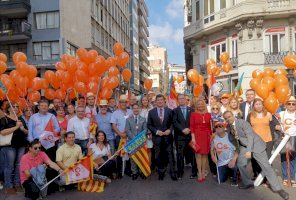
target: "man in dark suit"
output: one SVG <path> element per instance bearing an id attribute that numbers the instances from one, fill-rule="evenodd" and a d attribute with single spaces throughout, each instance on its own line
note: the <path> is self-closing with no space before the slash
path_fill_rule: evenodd
<path id="1" fill-rule="evenodd" d="M 246 92 L 246 101 L 241 104 L 240 105 L 240 109 L 242 112 L 244 121 L 245 120 L 247 120 L 248 115 L 251 111 L 253 104 L 253 102 L 255 98 L 255 91 L 252 89 L 248 89 Z"/>
<path id="2" fill-rule="evenodd" d="M 247 166 L 253 154 L 253 158 L 257 161 L 261 168 L 262 172 L 269 182 L 272 190 L 280 195 L 285 200 L 289 199 L 289 194 L 283 190 L 283 188 L 279 181 L 275 172 L 272 167 L 269 163 L 266 151 L 266 145 L 264 141 L 254 132 L 250 124 L 244 120 L 240 119 L 235 119 L 235 118 L 231 111 L 227 111 L 222 115 L 228 124 L 229 139 L 233 144 L 238 152 L 239 153 L 237 163 L 240 173 L 243 184 L 239 189 L 244 189 L 253 188 L 254 184 L 249 175 L 247 168 Z"/>
<path id="3" fill-rule="evenodd" d="M 178 97 L 178 101 L 179 105 L 178 107 L 174 109 L 173 114 L 174 136 L 176 149 L 177 151 L 177 175 L 178 179 L 182 179 L 182 178 L 184 171 L 184 154 L 186 153 L 190 154 L 190 161 L 192 168 L 192 173 L 190 177 L 191 178 L 196 178 L 197 174 L 197 169 L 196 165 L 195 156 L 194 154 L 188 145 L 191 140 L 191 136 L 189 126 L 190 119 L 190 115 L 193 111 L 190 107 L 186 106 L 186 99 L 184 94 L 179 94 Z"/>
<path id="4" fill-rule="evenodd" d="M 151 131 L 152 135 L 153 144 L 154 144 L 156 164 L 157 168 L 158 168 L 159 180 L 163 180 L 165 175 L 166 168 L 167 162 L 166 163 L 167 157 L 169 161 L 170 173 L 172 180 L 176 181 L 177 179 L 175 172 L 174 162 L 173 149 L 173 140 L 172 129 L 173 115 L 173 111 L 165 106 L 165 97 L 161 94 L 156 95 L 156 107 L 149 111 L 147 123 L 147 128 Z"/>

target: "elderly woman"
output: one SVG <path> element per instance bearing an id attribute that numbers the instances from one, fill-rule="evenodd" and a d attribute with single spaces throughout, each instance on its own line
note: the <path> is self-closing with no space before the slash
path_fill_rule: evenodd
<path id="1" fill-rule="evenodd" d="M 4 182 L 5 192 L 8 194 L 14 194 L 18 191 L 22 191 L 21 186 L 19 170 L 20 162 L 21 157 L 25 154 L 25 148 L 28 144 L 27 139 L 27 131 L 24 127 L 25 125 L 16 117 L 14 113 L 19 113 L 19 107 L 16 103 L 11 105 L 13 106 L 8 108 L 8 112 L 5 116 L 0 119 L 0 132 L 1 136 L 6 136 L 5 138 L 11 136 L 10 142 L 6 140 L 7 144 L 2 144 L 1 152 L 5 159 L 4 166 Z M 1 142 L 5 142 L 3 137 Z"/>
<path id="2" fill-rule="evenodd" d="M 192 136 L 196 142 L 196 148 L 195 146 L 196 152 L 196 160 L 198 168 L 198 182 L 203 182 L 205 181 L 206 171 L 206 167 L 209 151 L 210 153 L 210 140 L 212 132 L 212 125 L 211 114 L 207 112 L 207 107 L 205 101 L 201 99 L 194 99 L 193 101 L 193 105 L 195 112 L 192 113 L 190 117 L 190 130 L 192 134 Z"/>

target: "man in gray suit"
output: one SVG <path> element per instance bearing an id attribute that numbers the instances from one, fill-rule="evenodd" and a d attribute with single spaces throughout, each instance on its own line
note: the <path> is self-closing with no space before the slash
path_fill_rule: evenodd
<path id="1" fill-rule="evenodd" d="M 132 140 L 136 135 L 144 130 L 148 131 L 147 130 L 147 128 L 146 119 L 142 117 L 139 115 L 140 111 L 140 108 L 138 104 L 133 104 L 132 107 L 133 113 L 130 117 L 126 119 L 126 124 L 125 128 L 128 140 Z M 131 166 L 132 176 L 132 180 L 136 180 L 139 174 L 139 170 L 136 164 L 132 159 L 131 162 Z M 141 178 L 145 179 L 145 176 L 141 174 Z"/>
<path id="2" fill-rule="evenodd" d="M 228 124 L 229 140 L 234 144 L 236 148 L 239 152 L 237 163 L 241 176 L 243 184 L 240 189 L 254 188 L 254 184 L 249 175 L 247 170 L 247 166 L 250 161 L 252 154 L 254 158 L 260 166 L 262 170 L 263 175 L 267 178 L 273 191 L 278 193 L 284 200 L 289 199 L 289 194 L 284 191 L 271 165 L 269 164 L 267 155 L 265 142 L 253 131 L 251 125 L 247 122 L 241 119 L 235 119 L 235 118 L 231 111 L 227 111 L 222 115 Z"/>

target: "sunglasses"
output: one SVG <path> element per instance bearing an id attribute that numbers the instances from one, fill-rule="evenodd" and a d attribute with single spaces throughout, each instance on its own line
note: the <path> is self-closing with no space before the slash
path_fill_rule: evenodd
<path id="1" fill-rule="evenodd" d="M 34 150 L 40 150 L 41 149 L 40 145 L 39 147 L 34 147 Z"/>
<path id="2" fill-rule="evenodd" d="M 214 127 L 216 128 L 224 128 L 224 125 L 218 125 L 216 126 Z"/>
<path id="3" fill-rule="evenodd" d="M 219 108 L 212 108 L 212 110 L 219 110 Z"/>
<path id="4" fill-rule="evenodd" d="M 295 106 L 296 104 L 296 103 L 287 103 L 287 105 L 290 105 Z"/>
<path id="5" fill-rule="evenodd" d="M 107 106 L 105 104 L 104 106 L 100 106 L 100 108 L 107 108 Z"/>

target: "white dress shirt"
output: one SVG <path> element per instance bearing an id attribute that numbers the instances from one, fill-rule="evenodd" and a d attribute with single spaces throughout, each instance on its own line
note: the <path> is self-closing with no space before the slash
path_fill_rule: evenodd
<path id="1" fill-rule="evenodd" d="M 67 128 L 67 132 L 69 131 L 73 131 L 75 134 L 75 139 L 84 140 L 89 139 L 90 135 L 89 131 L 90 123 L 90 119 L 89 119 L 86 117 L 85 117 L 82 119 L 81 119 L 76 116 L 69 120 Z"/>

